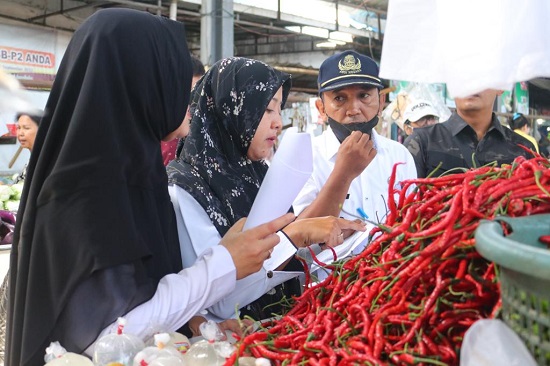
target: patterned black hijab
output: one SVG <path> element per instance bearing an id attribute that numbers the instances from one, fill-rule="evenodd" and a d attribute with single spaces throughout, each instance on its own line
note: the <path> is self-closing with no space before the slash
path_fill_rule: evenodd
<path id="1" fill-rule="evenodd" d="M 108 9 L 96 12 L 74 33 L 61 63 L 46 106 L 48 115 L 42 119 L 29 164 L 11 252 L 6 356 L 8 366 L 42 365 L 45 349 L 51 341 L 58 341 L 69 351 L 80 353 L 86 349 L 106 326 L 135 307 L 151 298 L 161 277 L 181 270 L 181 264 L 174 213 L 167 190 L 167 179 L 160 151 L 160 140 L 179 126 L 185 116 L 191 82 L 191 66 L 183 24 L 144 12 L 125 9 Z"/>
<path id="2" fill-rule="evenodd" d="M 169 164 L 167 168 L 170 183 L 180 186 L 192 195 L 205 210 L 221 236 L 237 221 L 248 214 L 267 170 L 267 165 L 262 161 L 253 162 L 247 158 L 247 151 L 268 105 L 279 88 L 283 86 L 283 106 L 290 89 L 290 75 L 279 71 L 260 61 L 243 58 L 229 58 L 216 62 L 196 86 L 192 103 L 193 115 L 190 126 L 190 133 L 187 137 L 180 156 Z"/>

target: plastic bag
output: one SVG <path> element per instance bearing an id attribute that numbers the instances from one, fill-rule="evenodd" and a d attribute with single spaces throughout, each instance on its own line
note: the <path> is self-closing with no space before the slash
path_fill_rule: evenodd
<path id="1" fill-rule="evenodd" d="M 186 336 L 176 332 L 164 332 L 169 335 L 169 340 L 166 344 L 166 346 L 170 346 L 176 349 L 182 354 L 186 353 L 190 346 L 190 340 Z M 156 346 L 154 336 L 150 341 L 146 342 L 146 346 Z"/>
<path id="2" fill-rule="evenodd" d="M 154 338 L 155 346 L 153 347 L 147 347 L 136 354 L 133 363 L 134 366 L 181 366 L 185 365 L 183 355 L 173 347 L 168 345 L 172 339 L 168 333 L 155 334 Z"/>
<path id="3" fill-rule="evenodd" d="M 460 366 L 536 366 L 537 364 L 517 334 L 510 329 L 505 323 L 500 320 L 492 319 L 482 319 L 475 322 L 467 331 L 464 338 L 460 354 Z"/>
<path id="4" fill-rule="evenodd" d="M 44 358 L 47 366 L 93 366 L 92 361 L 84 356 L 69 352 L 57 342 L 52 342 L 49 347 L 46 348 L 46 354 Z"/>
<path id="5" fill-rule="evenodd" d="M 220 340 L 225 339 L 225 334 L 221 332 L 217 324 L 214 321 L 210 320 L 200 325 L 200 330 L 204 340 L 197 342 L 192 345 L 184 356 L 185 361 L 187 366 L 210 366 L 223 365 L 226 359 L 235 351 L 235 347 L 228 342 Z"/>
<path id="6" fill-rule="evenodd" d="M 124 318 L 118 318 L 118 325 L 116 333 L 105 335 L 97 341 L 94 347 L 94 351 L 93 360 L 95 365 L 100 366 L 109 366 L 112 364 L 127 366 L 132 366 L 134 358 L 137 353 L 144 348 L 144 344 L 142 340 L 135 336 L 130 334 L 124 334 L 123 332 L 126 321 Z"/>

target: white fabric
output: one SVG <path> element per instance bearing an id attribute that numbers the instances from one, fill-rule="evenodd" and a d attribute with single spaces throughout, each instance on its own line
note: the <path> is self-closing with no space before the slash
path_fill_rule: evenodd
<path id="1" fill-rule="evenodd" d="M 360 218 L 357 212 L 357 208 L 362 208 L 368 216 L 369 220 L 379 223 L 384 223 L 387 210 L 388 184 L 394 164 L 398 162 L 406 163 L 398 166 L 396 180 L 397 189 L 401 180 L 416 178 L 417 174 L 413 158 L 409 152 L 404 146 L 397 142 L 379 135 L 373 129 L 372 134 L 374 146 L 377 151 L 377 155 L 360 176 L 353 180 L 348 192 L 350 196 L 345 200 L 340 216 L 351 220 Z M 314 170 L 311 177 L 295 201 L 293 206 L 296 216 L 314 201 L 333 170 L 340 144 L 331 129 L 327 128 L 321 135 L 316 137 L 313 141 Z"/>
<path id="2" fill-rule="evenodd" d="M 389 3 L 380 68 L 380 77 L 387 79 L 434 83 L 446 83 L 452 97 L 462 97 L 490 88 L 495 89 L 510 90 L 514 82 L 526 81 L 536 77 L 550 77 L 550 0 L 527 0 L 519 6 L 517 0 L 393 0 Z"/>
<path id="3" fill-rule="evenodd" d="M 271 259 L 264 266 L 261 270 L 243 279 L 237 281 L 235 290 L 225 296 L 217 303 L 207 309 L 212 314 L 222 319 L 226 319 L 235 316 L 236 309 L 247 305 L 267 292 L 277 285 L 303 273 L 299 272 L 273 271 L 273 276 L 268 279 L 266 267 L 276 268 L 296 253 L 296 248 L 283 233 L 278 233 L 280 240 L 271 255 Z M 218 245 L 221 239 L 215 227 L 202 207 L 190 194 L 178 186 L 169 186 L 169 191 L 176 213 L 180 243 L 184 266 L 188 263 L 194 262 L 195 258 L 207 249 Z"/>
<path id="4" fill-rule="evenodd" d="M 124 332 L 138 336 L 142 339 L 146 339 L 159 332 L 172 332 L 180 328 L 193 316 L 203 309 L 215 303 L 229 294 L 235 289 L 236 282 L 236 270 L 230 254 L 225 247 L 219 245 L 209 249 L 198 258 L 193 266 L 185 269 L 176 274 L 171 274 L 162 278 L 153 297 L 128 313 L 124 316 L 127 321 Z M 116 322 L 103 330 L 97 339 L 106 334 L 114 333 L 117 326 Z M 84 352 L 89 356 L 93 355 L 93 344 Z"/>

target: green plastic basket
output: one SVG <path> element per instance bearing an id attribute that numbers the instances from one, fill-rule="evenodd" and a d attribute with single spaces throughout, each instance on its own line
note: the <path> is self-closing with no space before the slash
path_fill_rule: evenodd
<path id="1" fill-rule="evenodd" d="M 502 313 L 503 319 L 522 339 L 539 365 L 550 365 L 550 250 L 537 239 L 542 235 L 550 235 L 550 215 L 545 214 L 518 218 L 498 217 L 493 221 L 483 220 L 475 233 L 476 243 L 476 248 L 481 255 L 499 266 L 500 272 L 502 307 Z M 509 235 L 504 237 L 501 223 L 506 222 L 513 232 Z"/>

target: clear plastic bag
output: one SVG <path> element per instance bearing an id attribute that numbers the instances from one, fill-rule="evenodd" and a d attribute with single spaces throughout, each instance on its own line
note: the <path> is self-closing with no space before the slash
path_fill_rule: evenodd
<path id="1" fill-rule="evenodd" d="M 46 348 L 46 354 L 44 358 L 47 366 L 93 366 L 92 361 L 84 356 L 69 352 L 57 342 L 52 342 L 49 347 Z"/>
<path id="2" fill-rule="evenodd" d="M 166 332 L 169 336 L 169 340 L 165 346 L 170 346 L 174 348 L 182 354 L 185 354 L 190 347 L 190 340 L 186 336 L 176 332 Z M 151 341 L 146 342 L 146 346 L 155 346 L 155 342 L 154 337 L 149 340 Z"/>
<path id="3" fill-rule="evenodd" d="M 136 354 L 133 363 L 134 366 L 141 366 L 145 365 L 150 366 L 181 366 L 185 365 L 183 355 L 173 347 L 169 345 L 171 338 L 168 333 L 155 334 L 154 338 L 155 346 L 147 347 Z"/>
<path id="4" fill-rule="evenodd" d="M 93 361 L 96 366 L 108 366 L 112 364 L 127 366 L 132 366 L 134 358 L 137 353 L 144 348 L 144 344 L 142 340 L 133 335 L 124 333 L 124 327 L 126 323 L 125 318 L 118 318 L 118 325 L 116 333 L 108 334 L 99 339 L 96 343 L 94 347 Z"/>
<path id="5" fill-rule="evenodd" d="M 200 330 L 204 340 L 197 342 L 192 345 L 184 356 L 185 361 L 187 366 L 212 366 L 223 365 L 226 359 L 234 352 L 235 348 L 228 342 L 220 340 L 225 339 L 225 334 L 221 332 L 218 326 L 215 322 L 210 320 L 200 325 Z"/>
<path id="6" fill-rule="evenodd" d="M 475 322 L 468 330 L 465 335 L 461 349 L 460 356 L 460 366 L 536 366 L 537 364 L 517 334 L 512 331 L 505 323 L 500 320 L 492 319 L 483 319 Z"/>

